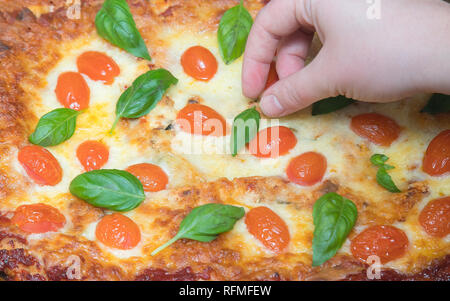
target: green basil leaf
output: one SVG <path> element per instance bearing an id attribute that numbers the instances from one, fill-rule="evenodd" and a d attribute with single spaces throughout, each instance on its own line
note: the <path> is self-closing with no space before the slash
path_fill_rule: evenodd
<path id="1" fill-rule="evenodd" d="M 373 154 L 370 159 L 371 163 L 379 167 L 380 167 L 384 166 L 386 161 L 389 159 L 386 155 L 382 154 Z"/>
<path id="2" fill-rule="evenodd" d="M 246 143 L 247 143 L 258 133 L 260 120 L 260 114 L 254 107 L 246 110 L 242 112 L 236 116 L 233 122 L 231 137 L 231 152 L 233 156 L 236 156 L 238 151 L 244 147 Z"/>
<path id="3" fill-rule="evenodd" d="M 217 34 L 220 53 L 225 63 L 229 64 L 238 58 L 243 54 L 249 33 L 253 23 L 252 17 L 243 4 L 242 0 L 239 4 L 227 10 L 222 17 L 220 22 Z"/>
<path id="4" fill-rule="evenodd" d="M 142 184 L 135 176 L 128 172 L 122 170 L 108 169 L 101 169 L 87 172 L 77 176 L 71 181 L 69 189 L 72 194 L 94 206 L 108 209 L 116 211 L 129 211 L 137 207 L 145 198 L 145 196 Z"/>
<path id="5" fill-rule="evenodd" d="M 217 238 L 219 234 L 226 232 L 232 229 L 235 223 L 244 216 L 245 212 L 244 208 L 230 205 L 211 203 L 194 208 L 183 220 L 180 225 L 178 233 L 170 240 L 166 243 L 154 250 L 151 254 L 153 256 L 179 239 L 183 238 L 195 240 L 203 242 L 209 242 Z"/>
<path id="6" fill-rule="evenodd" d="M 450 112 L 450 95 L 438 94 L 433 94 L 426 106 L 420 111 L 423 112 L 427 113 L 435 115 L 433 114 L 445 113 Z"/>
<path id="7" fill-rule="evenodd" d="M 116 105 L 116 118 L 110 132 L 112 133 L 117 123 L 121 117 L 130 118 L 138 118 L 147 114 L 157 105 L 170 85 L 178 83 L 178 81 L 170 72 L 164 69 L 157 69 L 149 71 L 135 79 L 131 86 L 121 95 Z"/>
<path id="8" fill-rule="evenodd" d="M 371 156 L 370 160 L 372 164 L 379 167 L 378 171 L 377 172 L 376 177 L 378 184 L 386 189 L 391 192 L 396 193 L 401 192 L 397 187 L 393 181 L 391 177 L 387 172 L 387 170 L 394 169 L 394 166 L 389 165 L 384 163 L 389 159 L 386 155 L 382 154 L 375 154 Z"/>
<path id="9" fill-rule="evenodd" d="M 389 191 L 393 193 L 397 193 L 401 192 L 397 187 L 393 181 L 391 177 L 387 172 L 387 169 L 384 167 L 380 167 L 377 172 L 376 177 L 378 184 L 380 185 Z"/>
<path id="10" fill-rule="evenodd" d="M 136 56 L 144 59 L 151 60 L 148 50 L 137 28 L 127 2 L 124 0 L 106 0 L 101 8 L 98 12 L 95 19 L 95 24 L 99 35 L 114 45 L 119 47 Z"/>
<path id="11" fill-rule="evenodd" d="M 341 109 L 348 106 L 353 103 L 355 102 L 355 100 L 347 98 L 344 96 L 339 96 L 335 97 L 332 97 L 321 100 L 313 104 L 312 110 L 312 114 L 313 116 L 318 115 L 327 114 Z"/>
<path id="12" fill-rule="evenodd" d="M 313 222 L 315 227 L 313 237 L 313 266 L 319 266 L 334 256 L 341 247 L 354 225 L 358 216 L 356 205 L 350 200 L 343 197 L 336 193 L 327 193 L 318 199 L 313 206 Z"/>
<path id="13" fill-rule="evenodd" d="M 33 144 L 39 145 L 44 147 L 57 145 L 69 139 L 74 133 L 76 126 L 76 118 L 82 112 L 71 109 L 65 108 L 58 108 L 42 116 L 39 121 L 33 133 L 29 137 L 29 141 Z"/>

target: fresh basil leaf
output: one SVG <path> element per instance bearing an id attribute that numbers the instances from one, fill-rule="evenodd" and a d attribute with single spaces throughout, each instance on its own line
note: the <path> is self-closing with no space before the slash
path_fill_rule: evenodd
<path id="1" fill-rule="evenodd" d="M 180 225 L 178 233 L 170 240 L 166 243 L 154 250 L 151 254 L 153 256 L 179 239 L 183 238 L 195 240 L 203 242 L 209 242 L 217 238 L 219 234 L 226 232 L 232 229 L 237 221 L 243 217 L 245 213 L 244 208 L 230 205 L 211 203 L 194 208 L 183 220 Z"/>
<path id="2" fill-rule="evenodd" d="M 384 167 L 380 167 L 377 172 L 376 177 L 378 184 L 380 185 L 389 191 L 393 193 L 397 193 L 401 192 L 397 187 L 393 181 L 391 177 L 387 172 L 387 169 Z"/>
<path id="3" fill-rule="evenodd" d="M 117 123 L 121 117 L 130 118 L 138 118 L 147 114 L 152 110 L 161 99 L 169 86 L 178 82 L 178 80 L 168 71 L 164 69 L 158 69 L 149 71 L 135 79 L 131 86 L 121 95 L 116 105 L 116 118 L 110 132 L 112 133 Z"/>
<path id="4" fill-rule="evenodd" d="M 450 112 L 450 95 L 438 94 L 433 94 L 433 95 L 430 99 L 427 104 L 421 111 L 426 113 L 433 114 L 445 113 Z"/>
<path id="5" fill-rule="evenodd" d="M 382 154 L 373 154 L 370 159 L 371 163 L 379 167 L 380 167 L 384 166 L 386 161 L 389 159 L 386 155 Z"/>
<path id="6" fill-rule="evenodd" d="M 225 63 L 229 64 L 238 58 L 243 54 L 249 33 L 253 23 L 252 17 L 243 4 L 242 0 L 239 4 L 227 10 L 222 17 L 220 22 L 217 34 L 220 53 Z"/>
<path id="7" fill-rule="evenodd" d="M 401 192 L 397 187 L 393 181 L 391 177 L 387 172 L 387 170 L 394 169 L 394 166 L 389 165 L 384 163 L 389 159 L 386 155 L 382 154 L 373 154 L 370 159 L 371 163 L 380 168 L 377 170 L 376 178 L 379 185 L 380 185 L 389 191 L 395 193 Z"/>
<path id="8" fill-rule="evenodd" d="M 74 133 L 76 126 L 76 118 L 82 112 L 71 109 L 65 108 L 58 108 L 42 116 L 39 121 L 33 133 L 29 136 L 29 140 L 32 144 L 39 145 L 44 147 L 57 145 L 69 139 Z"/>
<path id="9" fill-rule="evenodd" d="M 137 28 L 127 2 L 124 0 L 106 0 L 101 8 L 98 12 L 95 19 L 95 24 L 99 35 L 114 45 L 119 47 L 136 56 L 147 60 L 151 60 L 148 50 Z"/>
<path id="10" fill-rule="evenodd" d="M 108 169 L 101 169 L 87 172 L 77 176 L 71 181 L 69 189 L 72 194 L 94 206 L 108 209 L 116 211 L 129 211 L 137 207 L 145 198 L 145 196 L 142 184 L 135 176 L 128 172 L 122 170 Z"/>
<path id="11" fill-rule="evenodd" d="M 318 199 L 313 206 L 313 222 L 315 227 L 313 237 L 313 266 L 319 266 L 334 256 L 341 247 L 354 225 L 358 215 L 356 206 L 351 200 L 347 199 L 336 193 L 327 193 Z"/>
<path id="12" fill-rule="evenodd" d="M 231 137 L 231 150 L 232 156 L 236 156 L 238 151 L 244 147 L 258 132 L 260 120 L 260 114 L 254 107 L 246 110 L 242 112 L 236 116 L 233 122 Z"/>
<path id="13" fill-rule="evenodd" d="M 312 114 L 313 116 L 318 115 L 327 114 L 341 109 L 348 106 L 353 103 L 355 102 L 355 100 L 347 98 L 344 96 L 339 96 L 335 97 L 332 97 L 321 100 L 313 104 L 312 109 Z"/>

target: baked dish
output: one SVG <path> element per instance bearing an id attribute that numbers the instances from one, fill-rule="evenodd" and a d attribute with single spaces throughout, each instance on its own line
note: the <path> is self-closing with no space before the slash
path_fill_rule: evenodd
<path id="1" fill-rule="evenodd" d="M 252 20 L 267 1 L 156 0 L 14 1 L 0 0 L 0 270 L 4 279 L 12 280 L 450 280 L 450 114 L 431 109 L 430 95 L 422 95 L 389 104 L 362 103 L 341 97 L 326 100 L 288 117 L 273 121 L 259 113 L 257 101 L 245 98 L 241 91 L 242 51 Z M 254 125 L 243 135 L 239 121 L 249 121 Z M 272 70 L 267 85 L 277 80 L 276 72 Z M 321 47 L 316 40 L 310 57 Z"/>

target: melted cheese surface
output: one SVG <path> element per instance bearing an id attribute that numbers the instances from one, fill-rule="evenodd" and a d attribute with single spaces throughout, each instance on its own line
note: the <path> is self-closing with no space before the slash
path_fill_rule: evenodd
<path id="1" fill-rule="evenodd" d="M 417 222 L 417 217 L 423 207 L 432 199 L 450 194 L 450 176 L 430 177 L 421 171 L 421 160 L 430 140 L 441 131 L 450 127 L 450 122 L 438 123 L 430 117 L 418 113 L 428 98 L 423 94 L 409 100 L 388 104 L 355 104 L 335 113 L 321 116 L 311 116 L 310 108 L 279 120 L 263 119 L 261 129 L 278 123 L 292 129 L 299 142 L 288 154 L 275 159 L 259 159 L 243 151 L 234 158 L 229 153 L 230 135 L 218 138 L 194 136 L 181 131 L 174 123 L 177 112 L 193 99 L 213 108 L 225 118 L 230 127 L 235 116 L 252 105 L 252 101 L 241 94 L 241 58 L 229 65 L 224 64 L 219 53 L 215 32 L 197 32 L 191 29 L 167 28 L 157 36 L 162 44 L 153 46 L 152 64 L 168 69 L 180 82 L 169 89 L 165 97 L 148 115 L 136 120 L 122 120 L 112 135 L 108 133 L 115 117 L 115 105 L 120 96 L 136 77 L 149 70 L 148 62 L 138 59 L 94 35 L 60 45 L 63 57 L 47 75 L 45 87 L 24 87 L 35 100 L 31 106 L 37 118 L 60 106 L 54 92 L 59 73 L 76 70 L 76 58 L 85 51 L 93 50 L 107 53 L 119 66 L 122 71 L 111 86 L 84 77 L 91 91 L 89 108 L 78 117 L 75 134 L 68 141 L 47 149 L 58 159 L 63 171 L 63 180 L 55 186 L 41 186 L 33 184 L 17 160 L 17 150 L 12 156 L 14 170 L 20 175 L 19 179 L 28 183 L 28 190 L 11 198 L 5 206 L 12 211 L 21 204 L 43 202 L 62 210 L 68 222 L 61 232 L 72 233 L 68 204 L 73 197 L 68 193 L 69 182 L 84 170 L 75 155 L 77 146 L 86 140 L 99 140 L 109 146 L 110 156 L 105 168 L 124 169 L 130 165 L 145 162 L 158 164 L 169 176 L 169 189 L 195 183 L 212 181 L 224 177 L 229 179 L 254 176 L 277 176 L 286 179 L 285 170 L 291 158 L 308 151 L 315 151 L 325 155 L 328 165 L 324 180 L 334 180 L 349 188 L 352 192 L 376 203 L 381 203 L 390 198 L 391 194 L 379 186 L 375 181 L 376 168 L 370 165 L 369 157 L 375 153 L 385 153 L 389 158 L 388 164 L 396 167 L 389 172 L 401 190 L 406 190 L 411 182 L 425 182 L 430 192 L 411 211 L 406 220 L 394 225 L 406 232 L 410 243 L 408 253 L 400 259 L 391 262 L 386 265 L 406 272 L 415 269 L 418 258 L 440 256 L 449 252 L 450 238 L 436 239 L 427 235 Z M 155 227 L 163 208 L 184 208 L 168 190 L 156 193 L 146 193 L 147 198 L 139 208 L 125 214 L 138 224 L 142 233 L 142 239 L 138 246 L 128 251 L 115 250 L 98 243 L 99 247 L 110 261 L 117 262 L 124 259 L 146 257 L 150 262 L 149 253 L 175 234 L 163 227 Z M 264 205 L 276 212 L 288 224 L 291 240 L 286 252 L 298 255 L 310 265 L 312 253 L 312 208 L 274 202 L 261 204 L 257 196 L 249 193 L 232 200 L 234 204 L 243 206 L 247 211 L 254 207 Z M 392 118 L 402 127 L 400 138 L 387 148 L 376 146 L 354 134 L 349 127 L 351 117 L 365 112 L 377 112 Z M 185 50 L 194 45 L 205 46 L 215 55 L 219 65 L 217 74 L 208 82 L 197 81 L 185 74 L 180 63 L 180 57 Z M 242 262 L 275 256 L 247 231 L 244 219 L 240 219 L 231 232 L 222 235 L 224 247 L 240 251 Z M 96 242 L 95 230 L 98 220 L 84 226 L 81 237 Z M 319 186 L 303 187 L 292 184 L 299 193 L 309 193 Z M 348 238 L 338 254 L 350 254 Z M 47 237 L 51 234 L 32 235 L 32 241 Z M 356 225 L 354 233 L 362 231 L 368 225 Z M 173 125 L 173 131 L 164 131 L 167 125 Z"/>

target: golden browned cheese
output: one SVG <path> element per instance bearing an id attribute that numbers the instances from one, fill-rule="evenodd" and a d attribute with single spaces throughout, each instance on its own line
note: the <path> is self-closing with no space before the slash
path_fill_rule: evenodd
<path id="1" fill-rule="evenodd" d="M 253 103 L 241 95 L 240 76 L 242 58 L 229 65 L 223 64 L 217 47 L 216 30 L 222 14 L 239 1 L 139 0 L 127 1 L 152 58 L 150 63 L 132 56 L 101 39 L 95 31 L 94 18 L 103 1 L 81 1 L 80 19 L 69 18 L 66 1 L 0 1 L 0 270 L 11 280 L 62 280 L 71 278 L 68 269 L 79 259 L 82 280 L 334 280 L 347 278 L 362 279 L 367 267 L 350 254 L 350 240 L 369 225 L 389 224 L 404 230 L 410 242 L 407 253 L 384 267 L 386 279 L 449 279 L 450 237 L 434 238 L 427 235 L 417 221 L 420 211 L 431 199 L 450 194 L 450 176 L 432 178 L 421 172 L 421 160 L 429 141 L 439 132 L 450 127 L 449 114 L 432 115 L 419 113 L 429 96 L 423 95 L 390 104 L 358 104 L 330 115 L 312 116 L 309 108 L 279 121 L 292 128 L 298 139 L 296 147 L 287 155 L 276 160 L 216 153 L 213 139 L 206 144 L 207 154 L 200 155 L 183 152 L 187 136 L 173 125 L 177 112 L 190 101 L 209 105 L 230 120 Z M 84 171 L 75 156 L 75 148 L 86 139 L 99 139 L 110 146 L 111 157 L 105 168 L 124 169 L 131 164 L 150 162 L 160 165 L 169 175 L 168 190 L 146 194 L 146 200 L 137 208 L 125 214 L 140 227 L 143 238 L 136 248 L 126 251 L 114 250 L 97 241 L 94 234 L 96 223 L 109 211 L 94 207 L 70 194 L 67 188 L 72 178 Z M 121 74 L 110 88 L 90 80 L 91 102 L 89 110 L 79 116 L 76 134 L 61 145 L 48 148 L 60 162 L 63 169 L 63 181 L 54 187 L 42 187 L 35 184 L 17 163 L 17 151 L 26 144 L 40 116 L 59 106 L 53 93 L 57 74 L 74 68 L 77 55 L 88 50 L 103 51 L 112 57 L 121 69 Z M 208 203 L 221 203 L 243 206 L 247 211 L 256 206 L 267 206 L 280 215 L 289 228 L 291 243 L 282 254 L 273 254 L 248 232 L 242 218 L 232 230 L 207 243 L 182 239 L 152 258 L 151 252 L 176 234 L 180 222 L 194 207 Z M 354 201 L 358 209 L 358 218 L 355 227 L 337 255 L 320 267 L 312 268 L 312 208 L 315 201 L 326 192 L 336 192 Z M 113 121 L 116 100 L 138 75 L 158 67 L 169 69 L 180 81 L 170 89 L 153 111 L 138 120 L 121 120 L 113 135 L 107 133 Z M 9 222 L 14 211 L 19 205 L 38 202 L 50 204 L 62 212 L 68 222 L 59 232 L 28 235 Z M 402 128 L 401 136 L 389 149 L 372 145 L 351 132 L 348 122 L 355 114 L 374 111 L 394 118 Z M 284 170 L 292 157 L 309 150 L 322 152 L 328 160 L 328 169 L 323 182 L 307 189 L 288 182 Z M 185 49 L 196 44 L 207 46 L 219 61 L 218 73 L 209 83 L 198 83 L 183 73 L 178 59 Z M 376 152 L 386 153 L 396 168 L 390 172 L 403 193 L 392 194 L 380 187 L 375 180 L 376 169 L 368 159 Z M 254 18 L 266 1 L 244 1 Z"/>

